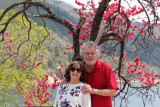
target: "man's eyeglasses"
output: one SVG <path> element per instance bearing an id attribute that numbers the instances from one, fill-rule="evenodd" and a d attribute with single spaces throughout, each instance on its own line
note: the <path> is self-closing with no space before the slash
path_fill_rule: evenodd
<path id="1" fill-rule="evenodd" d="M 91 55 L 92 56 L 96 54 L 97 53 L 86 53 L 84 54 L 88 56 Z"/>
<path id="2" fill-rule="evenodd" d="M 73 72 L 75 72 L 75 69 L 78 73 L 82 72 L 81 69 L 70 68 L 72 69 L 69 69 Z"/>

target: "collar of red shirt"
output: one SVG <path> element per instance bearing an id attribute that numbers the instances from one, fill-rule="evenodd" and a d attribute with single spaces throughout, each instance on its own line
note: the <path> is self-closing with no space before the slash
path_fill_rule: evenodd
<path id="1" fill-rule="evenodd" d="M 102 63 L 98 60 L 97 60 L 95 65 L 91 72 L 91 73 L 95 71 L 95 69 L 101 68 L 101 64 L 99 63 Z M 85 62 L 84 63 L 85 65 Z M 87 71 L 87 73 L 88 73 L 88 72 Z"/>

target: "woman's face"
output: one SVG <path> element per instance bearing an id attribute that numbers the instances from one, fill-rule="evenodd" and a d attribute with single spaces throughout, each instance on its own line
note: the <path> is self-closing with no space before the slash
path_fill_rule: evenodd
<path id="1" fill-rule="evenodd" d="M 82 71 L 79 64 L 75 64 L 71 67 L 70 71 L 70 75 L 71 79 L 71 81 L 75 80 L 73 81 L 80 81 L 80 79 Z"/>

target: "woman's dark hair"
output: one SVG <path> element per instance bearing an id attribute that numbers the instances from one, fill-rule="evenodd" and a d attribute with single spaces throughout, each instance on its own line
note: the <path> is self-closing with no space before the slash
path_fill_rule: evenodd
<path id="1" fill-rule="evenodd" d="M 85 68 L 83 62 L 79 61 L 72 61 L 68 66 L 66 70 L 65 71 L 65 75 L 64 76 L 67 82 L 69 82 L 71 78 L 70 75 L 70 69 L 73 68 L 74 65 L 80 65 L 80 68 L 82 72 L 81 73 L 80 81 L 83 82 L 85 82 L 86 77 Z"/>

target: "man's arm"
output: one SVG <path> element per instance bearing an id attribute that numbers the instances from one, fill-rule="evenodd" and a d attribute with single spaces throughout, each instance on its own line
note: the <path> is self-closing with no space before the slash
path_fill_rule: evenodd
<path id="1" fill-rule="evenodd" d="M 90 85 L 86 84 L 81 88 L 81 90 L 83 94 L 87 94 L 87 93 L 99 95 L 104 96 L 115 96 L 117 91 L 116 89 L 93 89 Z"/>
<path id="2" fill-rule="evenodd" d="M 104 96 L 115 96 L 117 91 L 116 89 L 93 89 L 94 93 L 94 94 Z M 95 93 L 95 90 L 97 90 L 97 93 Z"/>

